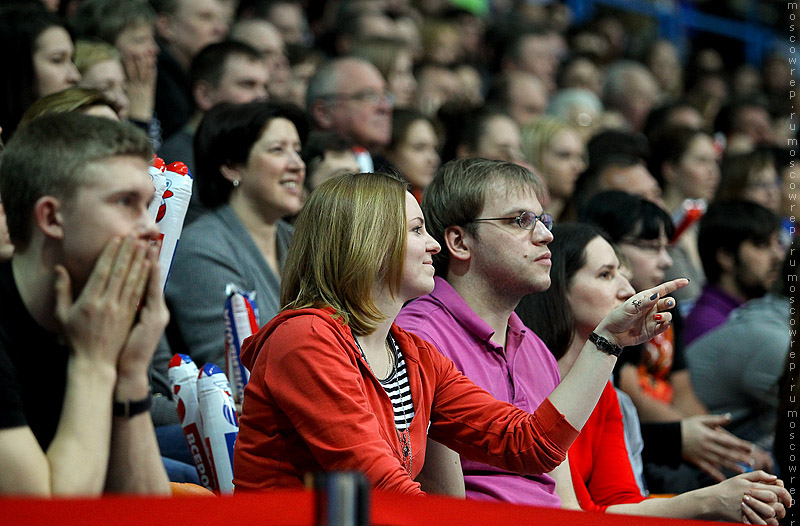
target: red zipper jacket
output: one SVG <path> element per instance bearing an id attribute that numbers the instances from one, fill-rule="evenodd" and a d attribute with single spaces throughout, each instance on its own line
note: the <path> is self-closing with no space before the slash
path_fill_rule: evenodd
<path id="1" fill-rule="evenodd" d="M 415 414 L 410 426 L 411 458 L 404 461 L 403 450 L 394 422 L 393 408 L 385 391 L 362 358 L 349 327 L 336 319 L 332 309 L 306 309 L 283 311 L 243 344 L 242 363 L 252 371 L 247 385 L 234 456 L 234 482 L 237 490 L 301 488 L 305 472 L 362 470 L 374 488 L 409 494 L 423 494 L 418 483 L 413 480 L 423 467 L 427 435 L 469 458 L 525 474 L 547 473 L 563 461 L 570 445 L 579 434 L 546 399 L 532 415 L 496 399 L 457 371 L 454 365 L 430 344 L 392 324 L 391 330 L 406 361 Z"/>

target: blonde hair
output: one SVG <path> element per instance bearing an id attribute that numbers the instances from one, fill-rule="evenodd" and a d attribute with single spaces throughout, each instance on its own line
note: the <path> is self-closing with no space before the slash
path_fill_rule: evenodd
<path id="1" fill-rule="evenodd" d="M 109 60 L 120 60 L 120 53 L 115 47 L 107 43 L 98 41 L 78 40 L 75 44 L 74 62 L 81 75 L 84 76 L 90 68 L 99 63 Z"/>
<path id="2" fill-rule="evenodd" d="M 556 135 L 564 131 L 571 131 L 577 134 L 578 132 L 564 120 L 554 117 L 544 116 L 523 127 L 521 131 L 521 146 L 522 152 L 526 160 L 537 169 L 542 169 L 541 160 L 544 153 Z"/>
<path id="3" fill-rule="evenodd" d="M 20 122 L 20 126 L 40 117 L 44 115 L 82 111 L 95 106 L 107 106 L 113 110 L 113 106 L 100 91 L 93 89 L 74 86 L 38 99 L 34 104 L 30 106 L 23 116 Z"/>
<path id="4" fill-rule="evenodd" d="M 396 294 L 400 287 L 406 242 L 405 183 L 394 176 L 381 173 L 349 173 L 326 181 L 313 191 L 296 221 L 294 234 L 287 256 L 281 281 L 281 303 L 283 310 L 313 307 L 331 307 L 356 336 L 370 334 L 386 317 L 374 303 L 373 292 L 376 283 L 386 283 L 392 295 Z"/>

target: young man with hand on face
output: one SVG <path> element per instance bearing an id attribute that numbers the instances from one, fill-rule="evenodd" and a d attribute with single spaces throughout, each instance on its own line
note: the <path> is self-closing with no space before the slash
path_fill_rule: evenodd
<path id="1" fill-rule="evenodd" d="M 168 317 L 159 286 L 158 246 L 152 246 L 158 232 L 147 210 L 155 192 L 147 168 L 153 153 L 146 136 L 132 125 L 78 114 L 44 116 L 23 127 L 5 149 L 0 175 L 0 192 L 4 198 L 10 237 L 16 248 L 12 260 L 0 264 L 0 490 L 0 494 L 59 495 L 97 495 L 105 493 L 169 494 L 170 489 L 151 424 L 148 365 Z"/>

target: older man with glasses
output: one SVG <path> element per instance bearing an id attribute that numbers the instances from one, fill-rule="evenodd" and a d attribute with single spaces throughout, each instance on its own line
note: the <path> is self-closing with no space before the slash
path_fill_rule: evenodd
<path id="1" fill-rule="evenodd" d="M 386 92 L 385 81 L 376 67 L 364 60 L 352 57 L 333 59 L 321 65 L 309 83 L 306 100 L 308 112 L 319 129 L 333 131 L 356 143 L 355 151 L 362 171 L 368 172 L 373 170 L 371 153 L 385 146 L 390 142 L 392 123 L 392 103 Z"/>

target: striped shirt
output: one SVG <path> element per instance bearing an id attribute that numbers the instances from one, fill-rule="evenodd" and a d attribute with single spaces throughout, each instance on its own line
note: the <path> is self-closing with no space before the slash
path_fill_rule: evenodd
<path id="1" fill-rule="evenodd" d="M 407 429 L 414 415 L 414 408 L 411 396 L 406 364 L 402 354 L 392 340 L 395 349 L 397 360 L 397 367 L 394 375 L 380 382 L 384 388 L 392 403 L 394 411 L 395 425 L 398 431 L 402 432 Z"/>
<path id="2" fill-rule="evenodd" d="M 401 433 L 407 429 L 413 419 L 414 413 L 413 402 L 411 396 L 406 364 L 402 353 L 396 343 L 393 337 L 389 334 L 388 341 L 392 348 L 396 362 L 396 366 L 390 375 L 385 379 L 379 381 L 390 399 L 393 406 L 394 417 L 397 430 Z M 357 339 L 355 341 L 365 362 L 369 365 L 369 363 L 360 344 Z"/>

